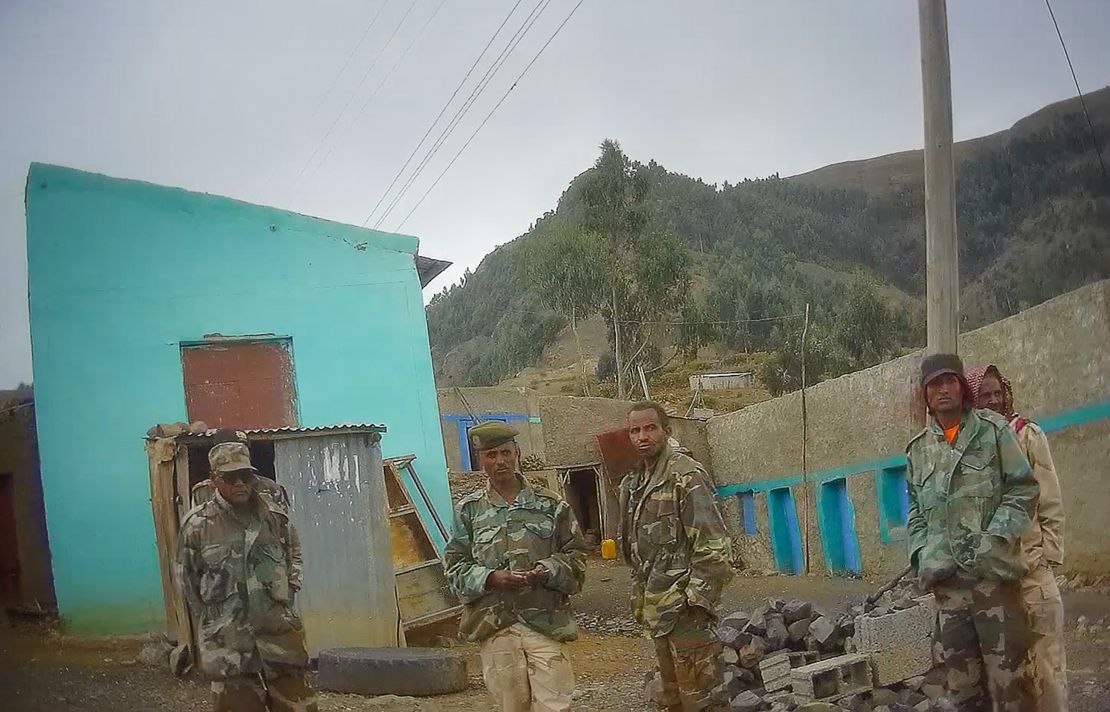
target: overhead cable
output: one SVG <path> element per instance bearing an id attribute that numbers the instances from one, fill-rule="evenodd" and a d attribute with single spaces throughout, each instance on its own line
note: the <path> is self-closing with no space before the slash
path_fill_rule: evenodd
<path id="1" fill-rule="evenodd" d="M 466 73 L 452 93 L 409 156 L 393 178 L 385 191 L 362 223 L 363 226 L 367 225 L 382 203 L 389 194 L 435 127 L 475 69 L 498 35 L 508 22 L 523 0 L 517 0 L 488 41 L 482 51 L 470 66 Z"/>
<path id="2" fill-rule="evenodd" d="M 559 33 L 566 25 L 583 3 L 585 0 L 580 0 L 525 67 L 459 150 L 448 164 L 396 228 L 398 231 L 419 207 L 442 179 L 501 105 Z"/>
<path id="3" fill-rule="evenodd" d="M 379 227 L 398 205 L 453 133 L 523 39 L 552 0 L 540 0 L 521 24 L 472 90 L 467 98 L 441 132 L 433 144 L 382 214 L 375 222 L 374 228 Z"/>

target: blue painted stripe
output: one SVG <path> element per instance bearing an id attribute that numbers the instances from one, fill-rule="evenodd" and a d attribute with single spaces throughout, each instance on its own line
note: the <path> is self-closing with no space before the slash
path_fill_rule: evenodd
<path id="1" fill-rule="evenodd" d="M 477 416 L 484 421 L 489 420 L 515 421 L 526 420 L 530 420 L 531 416 L 526 414 L 504 413 L 485 413 Z M 473 421 L 473 418 L 468 414 L 448 414 L 440 416 L 442 420 L 450 422 L 467 421 Z"/>
<path id="2" fill-rule="evenodd" d="M 1093 404 L 1059 414 L 1038 422 L 1041 428 L 1047 433 L 1055 432 L 1070 427 L 1083 425 L 1110 417 L 1110 400 L 1105 402 Z"/>
<path id="3" fill-rule="evenodd" d="M 810 474 L 810 483 L 820 484 L 832 480 L 855 476 L 874 471 L 903 468 L 907 466 L 907 460 L 904 454 L 896 454 L 871 461 L 817 471 Z M 1110 400 L 1063 412 L 1037 422 L 1047 434 L 1067 428 L 1082 425 L 1110 418 Z M 778 488 L 799 485 L 804 482 L 802 473 L 774 479 L 724 485 L 717 488 L 718 495 L 722 497 L 732 496 L 744 492 L 764 492 Z"/>

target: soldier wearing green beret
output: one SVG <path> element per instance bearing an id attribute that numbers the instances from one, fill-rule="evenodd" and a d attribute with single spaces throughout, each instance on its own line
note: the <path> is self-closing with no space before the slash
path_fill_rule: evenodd
<path id="1" fill-rule="evenodd" d="M 445 562 L 452 587 L 465 606 L 459 629 L 467 640 L 480 643 L 483 676 L 496 708 L 505 712 L 551 712 L 569 710 L 574 687 L 574 676 L 562 644 L 578 636 L 569 597 L 581 590 L 585 575 L 585 546 L 579 527 L 568 504 L 554 492 L 530 485 L 520 472 L 516 430 L 504 423 L 491 420 L 472 429 L 469 435 L 488 483 L 487 487 L 462 499 L 456 507 L 452 535 L 446 549 Z"/>

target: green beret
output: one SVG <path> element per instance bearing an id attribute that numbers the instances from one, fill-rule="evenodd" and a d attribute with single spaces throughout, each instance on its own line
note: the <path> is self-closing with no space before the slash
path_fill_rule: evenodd
<path id="1" fill-rule="evenodd" d="M 481 451 L 500 446 L 505 443 L 514 440 L 519 433 L 516 429 L 501 421 L 492 420 L 480 424 L 470 429 L 469 434 L 470 442 L 476 451 Z"/>

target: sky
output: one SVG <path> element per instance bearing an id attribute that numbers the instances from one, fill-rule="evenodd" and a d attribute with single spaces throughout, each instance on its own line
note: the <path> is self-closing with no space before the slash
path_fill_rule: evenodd
<path id="1" fill-rule="evenodd" d="M 572 178 L 593 164 L 601 140 L 614 137 L 632 158 L 716 183 L 771 175 L 791 175 L 829 164 L 922 146 L 921 89 L 917 4 L 912 0 L 683 0 L 583 0 L 539 0 L 240 0 L 115 0 L 93 3 L 74 0 L 0 0 L 0 389 L 31 380 L 23 191 L 29 162 L 45 162 L 222 195 L 352 224 L 374 225 L 446 123 L 530 15 L 535 21 L 378 229 L 417 235 L 424 255 L 455 262 L 426 292 L 426 297 L 457 279 L 493 248 L 522 234 L 555 203 Z M 1074 95 L 1074 86 L 1043 0 L 972 0 L 948 3 L 956 140 L 998 131 L 1046 104 Z M 1084 91 L 1110 85 L 1110 1 L 1054 0 L 1053 5 Z M 373 210 L 478 57 L 482 59 L 389 197 Z M 416 204 L 458 152 L 458 158 L 422 203 Z M 483 128 L 473 132 L 503 97 Z M 481 54 L 506 17 L 504 28 Z"/>

